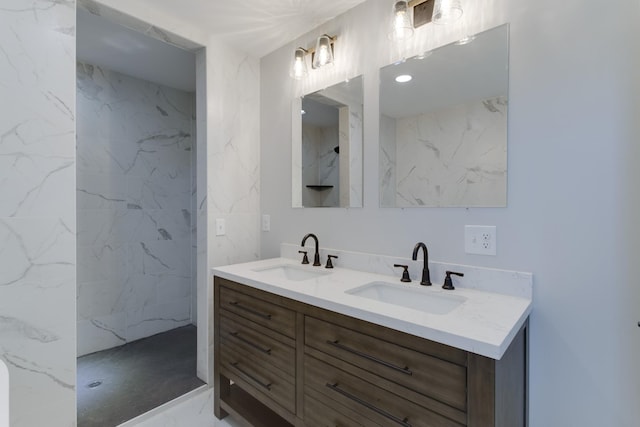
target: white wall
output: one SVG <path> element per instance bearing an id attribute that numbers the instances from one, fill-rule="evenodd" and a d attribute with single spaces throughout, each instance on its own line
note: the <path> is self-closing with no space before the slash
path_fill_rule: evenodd
<path id="1" fill-rule="evenodd" d="M 262 257 L 278 256 L 280 242 L 297 243 L 307 231 L 318 234 L 321 246 L 407 256 L 417 241 L 427 242 L 433 260 L 534 272 L 534 310 L 531 317 L 530 380 L 530 426 L 635 426 L 640 418 L 640 328 L 639 256 L 640 218 L 640 168 L 633 167 L 640 155 L 637 142 L 638 92 L 637 75 L 639 2 L 613 0 L 604 5 L 581 1 L 480 0 L 466 3 L 464 20 L 451 29 L 429 25 L 418 30 L 404 53 L 409 56 L 506 22 L 511 23 L 508 172 L 508 208 L 454 208 L 378 209 L 378 68 L 401 56 L 400 48 L 391 48 L 386 36 L 387 17 L 392 1 L 371 0 L 261 59 L 262 212 L 271 214 L 271 232 L 262 234 Z M 309 93 L 363 72 L 365 89 L 364 209 L 291 209 L 291 172 L 280 166 L 291 161 L 291 99 L 303 93 Z M 288 77 L 288 69 L 295 46 L 309 46 L 316 37 L 323 33 L 338 33 L 335 67 L 328 70 L 314 70 L 300 85 Z M 498 229 L 497 257 L 465 255 L 463 243 L 464 224 L 496 225 Z"/>

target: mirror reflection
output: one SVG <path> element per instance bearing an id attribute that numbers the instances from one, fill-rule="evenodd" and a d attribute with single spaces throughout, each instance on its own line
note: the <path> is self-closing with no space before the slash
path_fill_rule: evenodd
<path id="1" fill-rule="evenodd" d="M 362 207 L 362 146 L 363 124 L 363 96 L 362 75 L 317 92 L 309 94 L 294 102 L 293 113 L 293 180 L 293 207 Z"/>
<path id="2" fill-rule="evenodd" d="M 386 207 L 506 207 L 507 183 L 508 44 L 508 25 L 505 24 L 472 37 L 434 50 L 401 63 L 383 67 L 380 71 L 380 205 Z"/>

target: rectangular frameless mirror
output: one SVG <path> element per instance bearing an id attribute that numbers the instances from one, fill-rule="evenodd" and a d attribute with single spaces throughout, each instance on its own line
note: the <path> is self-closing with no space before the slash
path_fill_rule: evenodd
<path id="1" fill-rule="evenodd" d="M 380 71 L 380 157 L 379 173 L 380 207 L 506 207 L 507 189 L 507 137 L 509 28 L 506 24 L 396 64 L 383 67 Z"/>
<path id="2" fill-rule="evenodd" d="M 363 127 L 363 86 L 362 75 L 294 100 L 292 114 L 292 207 L 362 207 L 362 179 Z"/>

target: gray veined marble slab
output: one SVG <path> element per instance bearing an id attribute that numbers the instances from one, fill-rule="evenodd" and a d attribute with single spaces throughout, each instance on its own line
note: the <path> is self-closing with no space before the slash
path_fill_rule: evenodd
<path id="1" fill-rule="evenodd" d="M 380 127 L 386 133 L 381 140 L 381 165 L 380 184 L 381 206 L 409 207 L 422 206 L 506 206 L 507 159 L 506 142 L 507 102 L 504 97 L 496 97 L 415 116 L 394 119 L 384 116 L 380 118 L 384 125 Z"/>
<path id="2" fill-rule="evenodd" d="M 75 142 L 74 134 L 75 124 L 74 56 L 75 48 L 75 1 L 37 1 L 5 0 L 0 11 L 0 48 L 3 58 L 0 62 L 0 177 L 0 303 L 0 357 L 8 366 L 11 380 L 10 421 L 12 427 L 27 427 L 43 425 L 72 426 L 75 422 Z"/>
<path id="3" fill-rule="evenodd" d="M 162 86 L 85 63 L 77 63 L 78 108 L 78 292 L 78 355 L 108 348 L 191 323 L 191 282 L 197 273 L 191 258 L 195 237 L 192 233 L 193 183 L 193 143 L 192 139 L 194 94 Z"/>

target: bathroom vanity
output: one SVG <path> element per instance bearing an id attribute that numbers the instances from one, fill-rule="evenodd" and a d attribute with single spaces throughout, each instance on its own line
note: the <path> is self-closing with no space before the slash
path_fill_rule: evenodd
<path id="1" fill-rule="evenodd" d="M 434 285 L 427 296 L 437 301 L 425 312 L 407 307 L 401 298 L 393 304 L 366 293 L 372 289 L 390 291 L 424 292 L 417 284 L 402 285 L 391 282 L 393 277 L 341 268 L 330 272 L 322 267 L 300 266 L 290 259 L 280 258 L 214 269 L 214 360 L 215 416 L 222 418 L 229 414 L 251 426 L 343 426 L 362 425 L 516 427 L 526 425 L 527 355 L 527 328 L 531 299 L 461 288 L 447 292 Z M 422 295 L 412 293 L 408 299 L 419 300 Z"/>

